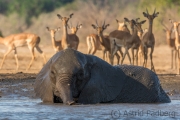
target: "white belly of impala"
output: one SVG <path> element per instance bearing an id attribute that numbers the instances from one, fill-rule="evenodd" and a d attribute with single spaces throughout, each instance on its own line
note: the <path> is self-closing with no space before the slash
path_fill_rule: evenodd
<path id="1" fill-rule="evenodd" d="M 26 39 L 28 40 L 21 39 L 23 40 L 18 39 L 20 40 L 16 40 L 15 39 L 14 44 L 16 47 L 26 46 L 28 41 L 30 40 Z"/>

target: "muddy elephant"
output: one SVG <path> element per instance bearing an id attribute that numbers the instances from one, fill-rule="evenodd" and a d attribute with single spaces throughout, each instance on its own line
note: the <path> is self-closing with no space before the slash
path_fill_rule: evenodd
<path id="1" fill-rule="evenodd" d="M 171 102 L 169 98 L 162 88 L 159 80 L 156 74 L 150 70 L 146 68 L 136 66 L 128 65 L 119 65 L 113 66 L 101 59 L 95 56 L 91 55 L 87 55 L 72 49 L 66 49 L 59 52 L 54 55 L 47 63 L 37 75 L 35 82 L 35 87 L 34 89 L 37 96 L 41 98 L 43 102 L 53 102 L 51 103 L 60 102 L 70 105 L 78 103 L 81 104 L 109 103 L 166 103 Z"/>

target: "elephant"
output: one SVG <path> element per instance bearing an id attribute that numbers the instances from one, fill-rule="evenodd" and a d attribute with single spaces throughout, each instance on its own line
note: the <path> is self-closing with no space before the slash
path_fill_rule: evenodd
<path id="1" fill-rule="evenodd" d="M 138 66 L 128 65 L 117 65 L 113 66 L 108 63 L 100 58 L 96 57 L 96 56 L 84 54 L 71 48 L 68 48 L 57 53 L 52 57 L 50 59 L 40 71 L 37 75 L 35 80 L 34 89 L 37 97 L 40 97 L 43 102 L 62 103 L 67 105 L 82 104 L 110 103 L 167 103 L 171 102 L 169 97 L 162 88 L 159 80 L 157 75 L 152 71 L 147 68 L 142 67 Z"/>

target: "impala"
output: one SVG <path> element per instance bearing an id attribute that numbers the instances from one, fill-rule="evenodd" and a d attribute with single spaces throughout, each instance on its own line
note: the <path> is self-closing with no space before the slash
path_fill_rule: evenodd
<path id="1" fill-rule="evenodd" d="M 111 47 L 111 64 L 113 64 L 113 59 L 114 55 L 117 51 L 118 50 L 120 49 L 118 48 L 124 47 L 125 49 L 125 53 L 123 55 L 123 59 L 122 57 L 121 64 L 122 64 L 127 53 L 129 60 L 131 65 L 131 59 L 128 51 L 129 49 L 130 48 L 131 48 L 133 44 L 133 39 L 134 41 L 136 34 L 135 36 L 136 32 L 135 31 L 132 35 L 129 33 L 128 32 L 115 30 L 116 31 L 111 32 L 109 35 Z M 140 28 L 138 25 L 136 25 L 133 27 L 137 30 L 142 32 L 141 26 Z M 133 24 L 135 24 L 137 23 L 133 20 L 132 19 Z M 127 20 L 127 18 L 123 18 L 126 20 Z"/>
<path id="2" fill-rule="evenodd" d="M 57 14 L 58 18 L 62 20 L 63 32 L 61 44 L 63 49 L 70 48 L 77 50 L 78 48 L 79 43 L 79 39 L 76 34 L 68 34 L 67 29 L 69 19 L 72 18 L 73 13 L 68 17 L 63 17 L 59 14 Z"/>
<path id="3" fill-rule="evenodd" d="M 55 33 L 60 30 L 60 27 L 59 27 L 55 29 L 51 29 L 48 27 L 46 27 L 49 32 L 50 32 L 52 43 L 53 48 L 55 52 L 60 52 L 58 51 L 62 50 L 61 40 L 55 40 Z"/>
<path id="4" fill-rule="evenodd" d="M 125 21 L 129 23 L 131 29 L 131 33 L 133 37 L 132 42 L 131 51 L 132 49 L 132 56 L 133 66 L 135 61 L 136 61 L 136 65 L 138 65 L 138 54 L 141 43 L 141 40 L 139 36 L 138 35 L 138 29 L 134 29 L 136 28 L 137 28 L 137 27 L 141 29 L 139 33 L 142 34 L 143 33 L 142 30 L 142 26 L 141 28 L 142 24 L 143 24 L 147 21 L 146 20 L 139 22 L 138 23 L 139 18 L 136 19 L 136 22 L 133 21 L 135 20 L 129 20 L 126 18 L 125 17 Z M 136 48 L 136 53 L 134 56 L 134 51 Z M 134 59 L 135 57 L 136 59 L 137 60 Z"/>
<path id="5" fill-rule="evenodd" d="M 27 45 L 31 53 L 32 58 L 27 68 L 25 69 L 28 70 L 30 68 L 35 58 L 34 52 L 34 48 L 36 48 L 36 49 L 42 56 L 44 60 L 44 64 L 46 63 L 46 59 L 45 55 L 41 49 L 40 49 L 39 45 L 40 41 L 40 37 L 35 34 L 27 33 L 20 33 L 18 34 L 13 34 L 8 36 L 4 38 L 0 37 L 0 43 L 5 45 L 9 48 L 8 49 L 4 55 L 1 63 L 0 68 L 1 69 L 5 60 L 6 56 L 13 50 L 14 50 L 14 54 L 16 62 L 16 70 L 18 70 L 19 66 L 18 58 L 17 53 L 17 52 L 16 48 L 18 47 L 25 46 Z"/>
<path id="6" fill-rule="evenodd" d="M 103 35 L 103 31 L 109 26 L 109 24 L 105 25 L 105 20 L 102 26 L 99 26 L 96 20 L 96 25 L 92 24 L 92 26 L 96 31 L 97 29 L 99 39 L 101 44 L 105 49 L 104 53 L 105 52 L 111 53 L 110 52 L 111 49 L 110 48 L 110 43 L 109 36 L 107 36 Z M 120 57 L 117 52 L 115 54 L 117 58 L 117 64 L 119 64 L 119 61 Z M 110 58 L 110 55 L 107 56 Z"/>
<path id="7" fill-rule="evenodd" d="M 175 43 L 175 38 L 171 38 L 171 36 L 173 29 L 173 25 L 169 30 L 168 28 L 163 22 L 162 20 L 161 23 L 164 28 L 165 29 L 163 29 L 166 34 L 166 39 L 167 43 L 169 46 L 171 50 L 171 70 L 173 67 L 173 61 L 175 64 L 175 68 L 177 68 L 176 60 L 177 54 Z M 175 57 L 174 59 L 174 55 L 175 53 Z"/>
<path id="8" fill-rule="evenodd" d="M 154 17 L 155 19 L 158 15 L 160 13 L 155 11 L 157 10 L 154 10 L 154 13 L 151 15 L 149 14 L 147 9 L 146 8 L 146 12 L 147 13 L 143 12 L 144 17 L 146 17 L 148 19 L 149 23 L 148 32 L 146 32 L 146 34 L 142 37 L 142 41 L 143 53 L 144 59 L 143 66 L 146 67 L 147 67 L 147 62 L 148 48 L 150 48 L 150 54 L 151 66 L 151 70 L 155 72 L 155 70 L 153 62 L 153 53 L 154 49 L 155 41 L 154 35 L 152 31 Z"/>
<path id="9" fill-rule="evenodd" d="M 178 57 L 178 61 L 177 74 L 180 74 L 180 56 L 179 52 L 180 46 L 180 41 L 179 32 L 178 28 L 180 24 L 180 22 L 173 22 L 170 18 L 170 21 L 173 25 L 174 26 L 175 38 L 175 44 Z"/>

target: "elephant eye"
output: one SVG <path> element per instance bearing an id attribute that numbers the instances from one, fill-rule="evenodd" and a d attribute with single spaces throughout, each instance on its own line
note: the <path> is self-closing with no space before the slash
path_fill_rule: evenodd
<path id="1" fill-rule="evenodd" d="M 83 79 L 84 78 L 84 74 L 83 71 L 80 71 L 77 75 L 78 80 L 79 79 Z"/>
<path id="2" fill-rule="evenodd" d="M 77 80 L 76 83 L 78 85 L 80 85 L 82 82 L 82 80 Z"/>

